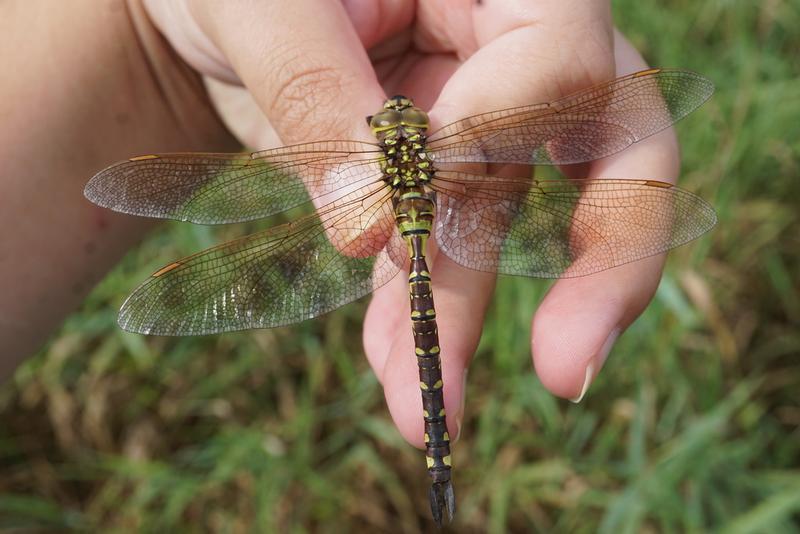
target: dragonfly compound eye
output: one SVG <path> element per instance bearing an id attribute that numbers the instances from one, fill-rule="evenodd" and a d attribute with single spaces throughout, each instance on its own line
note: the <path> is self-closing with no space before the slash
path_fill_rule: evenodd
<path id="1" fill-rule="evenodd" d="M 369 125 L 371 129 L 376 132 L 397 128 L 400 124 L 401 120 L 401 112 L 394 110 L 384 110 L 370 117 Z"/>
<path id="2" fill-rule="evenodd" d="M 402 111 L 402 124 L 405 126 L 409 126 L 421 129 L 427 129 L 429 126 L 429 119 L 427 113 L 416 107 L 412 107 Z"/>

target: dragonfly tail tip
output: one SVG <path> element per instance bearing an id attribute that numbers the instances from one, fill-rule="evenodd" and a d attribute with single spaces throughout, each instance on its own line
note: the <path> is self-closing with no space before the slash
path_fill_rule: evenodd
<path id="1" fill-rule="evenodd" d="M 430 505 L 433 518 L 437 525 L 441 528 L 445 508 L 447 511 L 447 516 L 448 522 L 452 521 L 454 517 L 456 509 L 454 493 L 452 484 L 449 480 L 444 482 L 437 482 L 433 483 L 430 489 Z"/>

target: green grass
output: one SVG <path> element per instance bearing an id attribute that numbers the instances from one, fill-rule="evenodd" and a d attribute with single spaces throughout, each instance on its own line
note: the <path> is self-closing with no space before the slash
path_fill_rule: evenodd
<path id="1" fill-rule="evenodd" d="M 622 0 L 615 2 L 615 19 L 653 65 L 694 68 L 716 82 L 716 96 L 679 126 L 684 158 L 683 186 L 711 201 L 719 212 L 718 228 L 697 242 L 674 252 L 653 304 L 621 339 L 584 402 L 576 406 L 550 396 L 531 373 L 528 324 L 547 283 L 510 278 L 501 279 L 470 376 L 464 433 L 454 452 L 459 510 L 456 529 L 465 532 L 800 532 L 800 292 L 800 5 L 796 2 Z M 153 236 L 110 274 L 39 356 L 28 361 L 0 391 L 0 529 L 190 532 L 431 531 L 426 495 L 428 482 L 421 453 L 404 443 L 390 422 L 378 383 L 361 355 L 360 332 L 364 301 L 290 328 L 197 338 L 146 338 L 121 332 L 115 327 L 115 310 L 133 286 L 166 261 L 225 238 L 198 226 L 171 224 Z"/>

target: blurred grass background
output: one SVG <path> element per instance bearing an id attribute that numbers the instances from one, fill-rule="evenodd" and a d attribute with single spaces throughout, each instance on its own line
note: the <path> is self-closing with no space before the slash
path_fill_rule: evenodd
<path id="1" fill-rule="evenodd" d="M 713 202 L 720 216 L 717 228 L 699 241 L 673 252 L 654 303 L 621 339 L 584 402 L 576 406 L 548 395 L 530 370 L 529 319 L 549 283 L 509 278 L 501 279 L 470 376 L 464 433 L 454 452 L 458 532 L 800 532 L 800 276 L 800 3 L 796 1 L 616 0 L 615 19 L 652 65 L 692 68 L 714 80 L 718 89 L 712 100 L 678 126 L 684 154 L 683 186 Z M 293 327 L 198 338 L 147 338 L 122 332 L 115 325 L 116 309 L 133 287 L 165 262 L 228 237 L 227 232 L 171 223 L 150 238 L 111 273 L 43 351 L 20 368 L 13 381 L 0 387 L 0 529 L 21 530 L 279 532 L 415 532 L 431 530 L 423 454 L 407 445 L 391 425 L 379 385 L 362 356 L 360 331 L 365 301 Z"/>

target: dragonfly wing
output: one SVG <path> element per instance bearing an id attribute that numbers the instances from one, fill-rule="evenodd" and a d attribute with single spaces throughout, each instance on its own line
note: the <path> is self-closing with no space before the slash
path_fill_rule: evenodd
<path id="1" fill-rule="evenodd" d="M 674 185 L 650 180 L 563 180 L 541 181 L 494 178 L 455 172 L 436 173 L 437 211 L 435 234 L 440 250 L 460 265 L 476 270 L 544 278 L 558 278 L 584 276 L 658 254 L 683 244 L 701 235 L 714 226 L 717 217 L 712 207 L 699 197 Z"/>
<path id="2" fill-rule="evenodd" d="M 194 335 L 246 329 L 272 327 L 294 323 L 325 313 L 365 295 L 389 280 L 399 271 L 405 248 L 395 230 L 388 187 L 375 187 L 369 192 L 356 192 L 322 208 L 318 212 L 293 222 L 217 246 L 164 267 L 153 275 L 130 296 L 120 310 L 119 323 L 124 330 L 155 335 Z"/>
<path id="3" fill-rule="evenodd" d="M 284 211 L 347 186 L 355 188 L 380 179 L 381 173 L 377 163 L 380 153 L 376 145 L 353 141 L 323 141 L 285 147 L 248 154 L 219 154 L 185 153 L 142 156 L 113 165 L 95 175 L 85 187 L 85 196 L 96 204 L 120 212 L 150 217 L 173 219 L 205 224 L 218 224 L 253 220 Z"/>
<path id="4" fill-rule="evenodd" d="M 560 165 L 591 161 L 619 152 L 634 143 L 668 127 L 701 105 L 714 92 L 711 81 L 691 71 L 663 69 L 652 69 L 623 77 L 602 85 L 596 86 L 550 103 L 520 107 L 477 115 L 454 122 L 428 136 L 428 147 L 437 163 L 461 162 L 542 164 Z"/>

